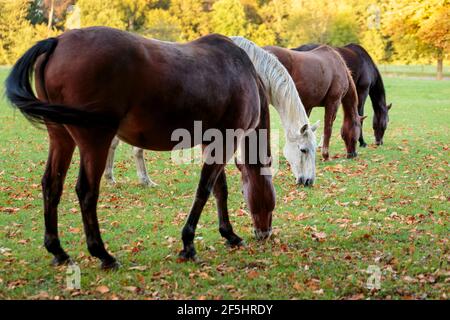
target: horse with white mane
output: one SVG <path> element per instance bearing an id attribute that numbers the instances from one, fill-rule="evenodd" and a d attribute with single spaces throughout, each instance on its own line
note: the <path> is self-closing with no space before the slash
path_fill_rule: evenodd
<path id="1" fill-rule="evenodd" d="M 270 104 L 274 106 L 280 116 L 285 133 L 286 142 L 283 152 L 285 157 L 289 163 L 293 174 L 298 184 L 309 186 L 313 184 L 315 179 L 315 156 L 317 146 L 315 132 L 318 126 L 318 121 L 315 125 L 310 126 L 307 114 L 300 98 L 294 82 L 286 69 L 274 55 L 264 50 L 246 38 L 238 36 L 230 37 L 233 42 L 246 52 L 253 64 L 258 74 L 264 83 L 268 96 Z M 133 146 L 133 153 L 135 157 L 137 168 L 137 173 L 141 184 L 148 186 L 157 186 L 148 176 L 143 156 L 143 150 Z M 111 145 L 105 170 L 105 178 L 109 183 L 114 183 L 113 170 L 114 155 L 116 148 L 119 143 L 119 139 L 115 137 Z"/>

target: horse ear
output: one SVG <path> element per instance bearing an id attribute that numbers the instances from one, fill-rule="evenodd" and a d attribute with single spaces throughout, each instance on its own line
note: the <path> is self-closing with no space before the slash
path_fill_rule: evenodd
<path id="1" fill-rule="evenodd" d="M 300 133 L 303 134 L 305 134 L 308 128 L 308 124 L 305 124 L 305 126 L 304 124 L 300 130 Z"/>
<path id="2" fill-rule="evenodd" d="M 311 126 L 311 130 L 314 132 L 316 131 L 320 124 L 320 120 L 319 119 L 316 123 Z"/>
<path id="3" fill-rule="evenodd" d="M 390 103 L 387 107 L 388 111 L 391 109 L 392 105 L 392 103 Z"/>

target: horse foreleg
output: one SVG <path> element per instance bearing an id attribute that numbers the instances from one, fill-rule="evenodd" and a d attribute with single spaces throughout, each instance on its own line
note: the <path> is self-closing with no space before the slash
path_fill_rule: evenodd
<path id="1" fill-rule="evenodd" d="M 104 177 L 108 183 L 113 184 L 116 182 L 113 175 L 114 158 L 116 149 L 120 141 L 117 136 L 115 136 L 111 143 L 111 146 L 110 146 L 106 164 L 104 175 Z"/>
<path id="2" fill-rule="evenodd" d="M 204 163 L 202 168 L 200 180 L 196 192 L 195 199 L 192 206 L 187 220 L 182 232 L 183 249 L 180 253 L 180 257 L 185 260 L 190 259 L 194 259 L 196 254 L 193 241 L 195 236 L 195 232 L 202 210 L 210 195 L 218 176 L 224 168 L 225 164 L 210 164 Z"/>
<path id="3" fill-rule="evenodd" d="M 100 259 L 102 263 L 101 267 L 104 269 L 115 269 L 119 266 L 115 258 L 110 255 L 105 248 L 100 232 L 97 215 L 97 205 L 99 193 L 100 182 L 107 158 L 110 145 L 114 135 L 109 135 L 105 133 L 90 134 L 79 129 L 75 133 L 75 139 L 80 151 L 80 169 L 76 189 L 80 204 L 82 216 L 88 249 L 91 255 Z"/>
<path id="4" fill-rule="evenodd" d="M 333 103 L 325 106 L 324 132 L 323 139 L 322 152 L 322 156 L 324 160 L 328 160 L 329 158 L 329 145 L 332 132 L 332 127 L 335 120 L 339 103 Z"/>
<path id="5" fill-rule="evenodd" d="M 362 118 L 364 115 L 364 110 L 365 102 L 367 98 L 368 94 L 368 88 L 367 88 L 358 93 L 358 113 Z M 367 147 L 367 144 L 364 139 L 363 134 L 363 123 L 361 123 L 361 131 L 360 135 L 359 140 L 360 147 L 364 147 L 363 148 Z"/>
<path id="6" fill-rule="evenodd" d="M 243 244 L 243 240 L 238 236 L 234 232 L 231 223 L 230 223 L 227 205 L 228 191 L 225 172 L 224 168 L 219 175 L 214 186 L 213 192 L 216 199 L 219 221 L 219 231 L 222 236 L 227 240 L 228 245 L 233 246 L 238 246 Z"/>
<path id="7" fill-rule="evenodd" d="M 64 180 L 71 161 L 75 146 L 74 141 L 63 126 L 49 125 L 48 130 L 50 141 L 50 146 L 48 159 L 45 172 L 42 181 L 42 185 L 44 204 L 45 234 L 44 239 L 44 244 L 48 252 L 54 255 L 53 264 L 60 265 L 65 263 L 70 260 L 69 255 L 62 249 L 58 235 L 58 224 L 57 209 L 63 189 Z"/>
<path id="8" fill-rule="evenodd" d="M 145 162 L 143 154 L 143 149 L 137 147 L 133 147 L 133 154 L 135 159 L 137 171 L 137 173 L 140 184 L 145 186 L 152 187 L 157 186 L 157 184 L 151 180 L 147 173 Z"/>

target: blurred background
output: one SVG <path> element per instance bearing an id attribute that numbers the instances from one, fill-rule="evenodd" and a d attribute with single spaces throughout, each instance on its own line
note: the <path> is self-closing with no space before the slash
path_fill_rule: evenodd
<path id="1" fill-rule="evenodd" d="M 323 43 L 340 46 L 353 42 L 363 45 L 379 65 L 384 74 L 402 75 L 442 79 L 450 77 L 450 0 L 381 0 L 377 1 L 339 0 L 332 1 L 320 0 L 166 0 L 0 0 L 0 65 L 10 65 L 37 40 L 56 35 L 70 29 L 99 25 L 113 27 L 132 32 L 148 37 L 171 41 L 188 41 L 213 32 L 229 35 L 245 36 L 260 45 L 276 45 L 286 47 L 295 47 L 307 43 Z"/>

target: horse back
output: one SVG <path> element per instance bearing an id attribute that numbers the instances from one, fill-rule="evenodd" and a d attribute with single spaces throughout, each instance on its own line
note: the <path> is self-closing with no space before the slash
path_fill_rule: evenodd
<path id="1" fill-rule="evenodd" d="M 205 130 L 209 128 L 247 128 L 257 122 L 260 111 L 256 72 L 247 54 L 226 37 L 214 34 L 183 44 L 173 43 L 149 39 L 118 30 L 104 27 L 95 27 L 70 31 L 58 37 L 58 44 L 47 65 L 45 72 L 45 87 L 51 102 L 60 103 L 84 110 L 91 109 L 107 112 L 121 120 L 118 135 L 129 143 L 145 148 L 157 150 L 171 149 L 171 145 L 165 144 L 158 145 L 159 141 L 170 141 L 170 135 L 176 128 L 184 128 L 193 132 L 194 121 L 202 121 Z M 156 141 L 158 136 L 163 138 Z"/>
<path id="2" fill-rule="evenodd" d="M 352 43 L 342 47 L 338 48 L 339 53 L 342 55 L 352 73 L 355 83 L 359 87 L 370 87 L 372 83 L 376 82 L 379 76 L 379 72 L 377 67 L 375 63 L 369 54 L 362 46 L 357 44 Z"/>

